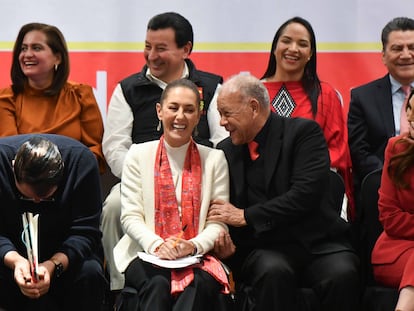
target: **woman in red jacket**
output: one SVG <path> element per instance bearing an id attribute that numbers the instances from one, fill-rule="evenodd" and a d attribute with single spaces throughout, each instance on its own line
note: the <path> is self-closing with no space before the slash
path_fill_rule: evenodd
<path id="1" fill-rule="evenodd" d="M 409 131 L 398 136 L 390 139 L 386 148 L 384 165 L 379 192 L 379 218 L 384 230 L 379 237 L 372 252 L 372 258 L 374 277 L 380 283 L 389 287 L 399 288 L 399 298 L 397 303 L 396 310 L 410 311 L 414 310 L 414 195 L 413 191 L 414 181 L 414 93 L 412 90 L 407 105 L 407 117 L 409 124 Z"/>

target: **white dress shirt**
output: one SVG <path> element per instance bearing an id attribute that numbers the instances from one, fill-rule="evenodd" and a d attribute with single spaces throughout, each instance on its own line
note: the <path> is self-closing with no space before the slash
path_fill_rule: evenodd
<path id="1" fill-rule="evenodd" d="M 401 110 L 405 101 L 405 95 L 401 88 L 402 86 L 401 84 L 390 75 L 389 74 L 391 85 L 392 100 L 393 108 L 393 112 L 395 128 L 395 133 L 397 137 L 400 133 L 400 127 L 401 129 L 400 120 Z M 413 88 L 413 85 L 410 86 Z"/>

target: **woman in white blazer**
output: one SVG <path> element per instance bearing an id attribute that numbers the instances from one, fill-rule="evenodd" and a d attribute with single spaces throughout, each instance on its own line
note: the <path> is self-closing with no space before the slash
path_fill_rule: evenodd
<path id="1" fill-rule="evenodd" d="M 125 286 L 136 288 L 138 294 L 139 310 L 202 310 L 219 310 L 215 303 L 220 292 L 228 294 L 228 284 L 226 275 L 219 261 L 209 254 L 221 231 L 228 231 L 225 223 L 206 221 L 211 199 L 229 200 L 229 180 L 227 163 L 223 151 L 196 144 L 191 138 L 200 117 L 200 95 L 197 87 L 186 78 L 170 83 L 164 91 L 157 107 L 158 116 L 164 132 L 160 140 L 132 145 L 126 157 L 122 175 L 121 188 L 121 200 L 122 206 L 121 221 L 125 234 L 113 251 L 118 271 L 125 273 Z M 203 255 L 201 263 L 194 266 L 178 269 L 163 268 L 141 260 L 137 254 L 139 250 L 163 259 L 172 260 L 192 255 Z"/>

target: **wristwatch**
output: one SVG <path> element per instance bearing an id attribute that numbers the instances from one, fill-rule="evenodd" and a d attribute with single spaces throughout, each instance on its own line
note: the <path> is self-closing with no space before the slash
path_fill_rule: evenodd
<path id="1" fill-rule="evenodd" d="M 58 261 L 52 259 L 50 260 L 54 263 L 55 267 L 54 275 L 52 275 L 56 278 L 60 278 L 60 277 L 64 271 L 64 268 L 62 263 Z"/>

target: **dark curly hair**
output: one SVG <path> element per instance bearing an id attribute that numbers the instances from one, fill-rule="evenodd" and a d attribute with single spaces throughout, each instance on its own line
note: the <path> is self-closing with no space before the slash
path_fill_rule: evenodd
<path id="1" fill-rule="evenodd" d="M 407 148 L 402 152 L 391 157 L 390 162 L 388 166 L 387 171 L 391 179 L 397 187 L 405 189 L 410 189 L 410 185 L 404 178 L 406 173 L 408 169 L 414 165 L 414 144 L 409 142 L 405 138 L 401 138 L 395 142 L 394 146 L 398 144 L 406 144 Z M 409 101 L 414 95 L 414 90 L 412 90 L 408 98 Z"/>

